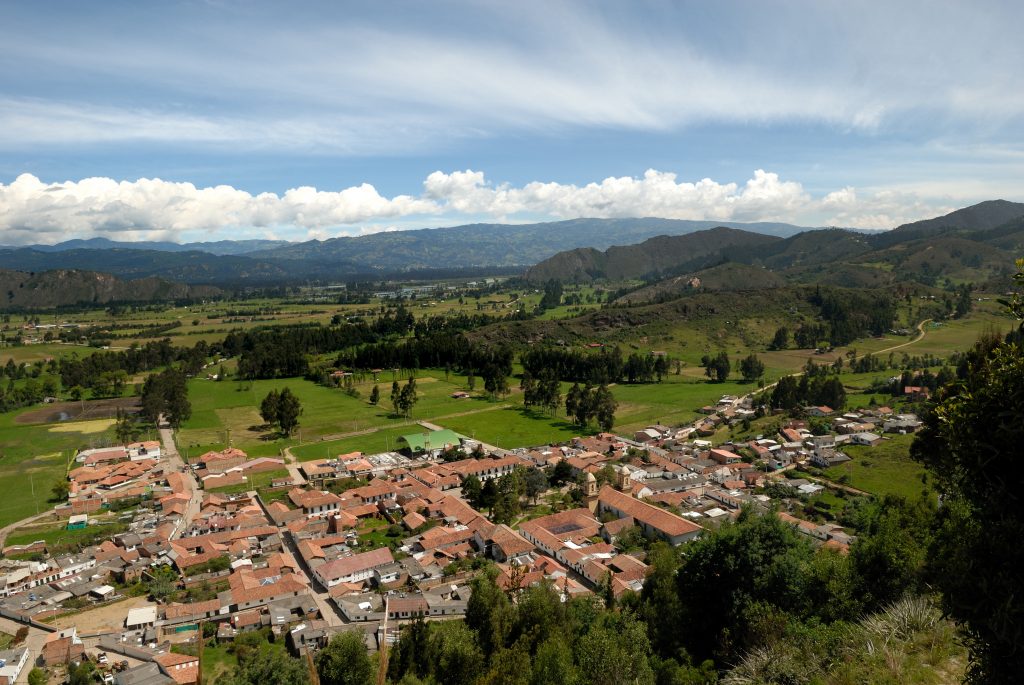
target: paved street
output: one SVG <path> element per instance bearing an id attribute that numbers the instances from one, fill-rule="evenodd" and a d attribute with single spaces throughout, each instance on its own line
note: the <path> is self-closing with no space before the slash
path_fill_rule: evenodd
<path id="1" fill-rule="evenodd" d="M 191 470 L 186 465 L 178 452 L 174 441 L 173 430 L 169 428 L 159 429 L 162 445 L 164 472 L 180 472 L 184 477 L 186 487 L 190 495 L 190 500 L 184 516 L 172 535 L 172 539 L 178 538 L 199 513 L 202 500 L 202 492 Z"/>

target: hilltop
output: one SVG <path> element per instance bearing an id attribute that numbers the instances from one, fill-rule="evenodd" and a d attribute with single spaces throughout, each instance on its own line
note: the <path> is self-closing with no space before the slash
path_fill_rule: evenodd
<path id="1" fill-rule="evenodd" d="M 553 279 L 569 282 L 581 282 L 598 279 L 627 280 L 711 265 L 720 260 L 720 256 L 731 248 L 755 250 L 779 242 L 781 238 L 720 226 L 681 236 L 656 236 L 636 245 L 614 246 L 602 252 L 591 249 L 579 249 L 560 253 L 536 265 L 526 272 L 527 281 L 540 282 Z"/>

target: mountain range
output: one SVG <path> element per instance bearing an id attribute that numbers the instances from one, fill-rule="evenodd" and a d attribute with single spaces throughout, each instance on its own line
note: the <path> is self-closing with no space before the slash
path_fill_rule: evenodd
<path id="1" fill-rule="evenodd" d="M 842 229 L 810 229 L 784 238 L 735 229 L 719 228 L 682 235 L 652 238 L 635 245 L 610 248 L 604 251 L 585 248 L 564 251 L 536 264 L 525 273 L 528 280 L 542 282 L 551 279 L 572 282 L 673 279 L 674 286 L 664 283 L 656 284 L 647 296 L 665 297 L 674 287 L 683 288 L 694 277 L 711 276 L 707 283 L 740 289 L 745 283 L 773 281 L 765 276 L 755 277 L 754 267 L 792 283 L 829 283 L 854 287 L 876 287 L 903 280 L 933 282 L 941 278 L 957 282 L 984 283 L 1003 278 L 1012 271 L 1014 260 L 1024 253 L 1024 204 L 997 200 L 962 209 L 941 217 L 900 226 L 895 230 L 870 234 Z M 733 264 L 730 279 L 723 278 L 723 264 Z M 644 293 L 632 293 L 631 300 L 645 297 Z M 703 274 L 712 266 L 718 271 Z"/>
<path id="2" fill-rule="evenodd" d="M 443 277 L 485 273 L 522 273 L 534 283 L 554 279 L 566 282 L 646 280 L 648 285 L 625 296 L 631 302 L 665 300 L 693 289 L 696 277 L 702 290 L 737 290 L 775 287 L 781 284 L 827 283 L 852 287 L 882 287 L 899 281 L 1004 283 L 1017 257 L 1024 253 L 1024 204 L 995 200 L 879 233 L 841 229 L 808 229 L 777 223 L 720 225 L 716 222 L 655 219 L 588 219 L 524 225 L 478 224 L 441 229 L 425 229 L 296 243 L 255 240 L 180 244 L 163 242 L 121 243 L 104 239 L 74 240 L 56 245 L 0 248 L 0 307 L 45 307 L 79 303 L 208 297 L 224 289 L 295 282 Z"/>
<path id="3" fill-rule="evenodd" d="M 402 231 L 292 243 L 277 241 L 228 241 L 182 244 L 159 242 L 119 243 L 102 238 L 70 241 L 51 246 L 0 247 L 0 268 L 40 271 L 69 268 L 107 272 L 123 278 L 157 277 L 179 282 L 229 285 L 274 283 L 310 280 L 378 279 L 439 270 L 449 271 L 470 268 L 527 267 L 566 249 L 589 247 L 602 250 L 614 245 L 634 242 L 661 235 L 681 235 L 718 226 L 719 222 L 643 218 L 635 219 L 586 219 L 522 225 L 476 224 L 446 228 Z M 808 229 L 784 223 L 726 224 L 769 235 L 790 236 Z"/>

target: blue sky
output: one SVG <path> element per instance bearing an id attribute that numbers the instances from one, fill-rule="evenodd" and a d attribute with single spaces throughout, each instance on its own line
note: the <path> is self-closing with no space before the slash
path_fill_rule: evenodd
<path id="1" fill-rule="evenodd" d="M 0 29 L 0 244 L 17 244 L 101 235 L 121 240 L 262 237 L 299 239 L 481 221 L 529 221 L 591 216 L 649 216 L 884 228 L 987 199 L 1024 200 L 1024 93 L 1020 3 L 678 2 L 491 2 L 267 3 L 212 0 L 180 3 L 7 3 Z"/>

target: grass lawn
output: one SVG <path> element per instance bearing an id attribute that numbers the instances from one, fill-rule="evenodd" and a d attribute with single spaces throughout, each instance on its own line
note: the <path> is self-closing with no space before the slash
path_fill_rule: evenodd
<path id="1" fill-rule="evenodd" d="M 283 467 L 282 468 L 248 475 L 246 482 L 238 484 L 225 486 L 219 488 L 215 487 L 205 488 L 210 492 L 215 492 L 223 494 L 231 494 L 261 489 L 269 487 L 272 480 L 280 478 L 288 478 L 289 474 L 287 469 Z"/>
<path id="2" fill-rule="evenodd" d="M 922 476 L 926 473 L 924 468 L 909 457 L 909 449 L 914 437 L 910 435 L 893 435 L 874 447 L 860 446 L 847 446 L 842 449 L 853 461 L 824 470 L 827 477 L 837 482 L 844 475 L 850 477 L 846 483 L 852 487 L 877 495 L 894 494 L 916 499 L 924 490 L 931 490 L 922 481 Z"/>
<path id="3" fill-rule="evenodd" d="M 575 436 L 594 433 L 597 429 L 593 425 L 587 430 L 582 430 L 559 416 L 552 417 L 540 412 L 527 410 L 520 406 L 510 406 L 497 410 L 439 420 L 435 422 L 445 428 L 449 428 L 460 434 L 506 449 L 565 441 Z"/>
<path id="4" fill-rule="evenodd" d="M 0 632 L 0 650 L 5 650 L 9 648 L 13 642 L 15 636 L 7 633 Z"/>
<path id="5" fill-rule="evenodd" d="M 384 428 L 368 433 L 341 439 L 315 442 L 311 442 L 290 448 L 292 453 L 299 461 L 327 458 L 358 451 L 368 454 L 372 454 L 395 450 L 398 446 L 397 440 L 401 435 L 416 432 L 424 432 L 421 427 L 414 425 L 404 425 L 395 427 Z"/>
<path id="6" fill-rule="evenodd" d="M 369 551 L 383 547 L 389 547 L 394 550 L 403 540 L 412 534 L 399 524 L 395 530 L 396 534 L 390 534 L 391 525 L 384 521 L 376 519 L 369 519 L 357 526 L 358 544 L 357 551 L 362 552 Z"/>
<path id="7" fill-rule="evenodd" d="M 724 395 L 742 395 L 758 389 L 756 384 L 731 381 L 713 383 L 684 376 L 668 375 L 661 383 L 643 384 L 618 384 L 612 388 L 612 392 L 619 405 L 616 415 L 616 428 L 627 432 L 657 423 L 672 425 L 686 423 L 697 417 L 697 410 L 706 405 L 715 403 Z"/>

